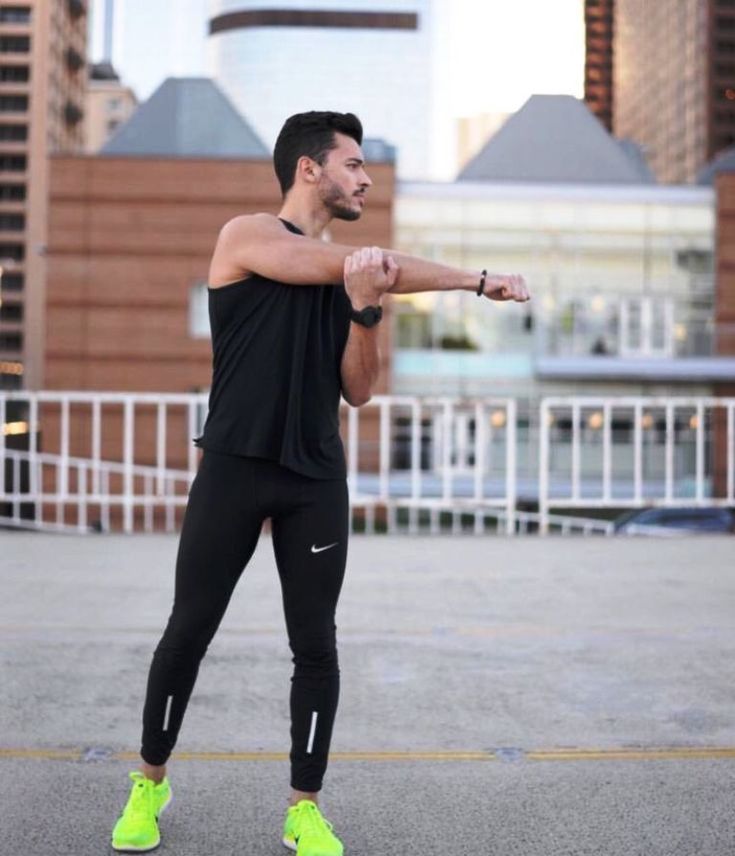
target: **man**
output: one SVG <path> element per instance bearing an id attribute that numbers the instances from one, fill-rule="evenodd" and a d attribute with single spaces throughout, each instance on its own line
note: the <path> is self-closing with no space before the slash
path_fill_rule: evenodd
<path id="1" fill-rule="evenodd" d="M 355 115 L 313 111 L 288 118 L 275 144 L 274 165 L 284 199 L 279 215 L 261 214 L 235 217 L 221 229 L 209 270 L 209 306 L 213 346 L 213 376 L 207 421 L 197 443 L 205 451 L 190 493 L 179 544 L 173 609 L 151 663 L 144 708 L 140 771 L 131 772 L 132 792 L 111 836 L 114 850 L 147 851 L 159 845 L 158 817 L 172 797 L 165 766 L 175 744 L 200 663 L 220 623 L 239 576 L 253 554 L 263 521 L 269 517 L 294 665 L 291 692 L 291 794 L 281 841 L 300 856 L 342 856 L 343 847 L 318 807 L 339 693 L 335 614 L 345 568 L 349 522 L 345 463 L 338 418 L 340 395 L 353 407 L 368 402 L 379 373 L 378 331 L 383 294 L 462 289 L 496 300 L 528 300 L 523 278 L 459 270 L 375 247 L 358 249 L 325 242 L 320 236 L 332 219 L 358 220 L 371 182 L 362 156 L 362 126 Z"/>

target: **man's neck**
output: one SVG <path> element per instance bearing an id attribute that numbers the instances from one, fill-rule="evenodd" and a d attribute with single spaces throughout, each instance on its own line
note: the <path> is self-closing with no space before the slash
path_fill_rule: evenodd
<path id="1" fill-rule="evenodd" d="M 289 197 L 283 204 L 277 216 L 288 221 L 297 227 L 308 237 L 319 239 L 323 238 L 323 232 L 333 217 L 321 206 L 315 207 L 309 204 L 307 200 L 292 199 Z"/>

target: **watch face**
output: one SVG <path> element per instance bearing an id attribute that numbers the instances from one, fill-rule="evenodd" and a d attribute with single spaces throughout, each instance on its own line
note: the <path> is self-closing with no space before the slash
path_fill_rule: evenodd
<path id="1" fill-rule="evenodd" d="M 353 312 L 353 319 L 364 326 L 371 327 L 378 323 L 382 317 L 382 307 L 367 306 L 363 310 Z"/>

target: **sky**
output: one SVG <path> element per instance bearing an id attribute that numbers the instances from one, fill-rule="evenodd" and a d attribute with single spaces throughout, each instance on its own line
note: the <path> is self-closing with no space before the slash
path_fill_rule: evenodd
<path id="1" fill-rule="evenodd" d="M 456 115 L 470 115 L 483 112 L 512 112 L 534 93 L 568 93 L 582 98 L 584 54 L 583 0 L 439 0 L 446 28 L 445 63 L 448 78 L 461 82 L 457 88 Z M 147 98 L 166 76 L 207 74 L 206 34 L 209 0 L 127 0 L 116 0 L 115 40 L 113 50 L 114 64 L 141 100 Z M 94 0 L 92 20 L 92 59 L 99 59 L 102 54 L 101 15 L 95 13 L 104 0 Z"/>
<path id="2" fill-rule="evenodd" d="M 447 120 L 484 113 L 510 113 L 518 109 L 532 93 L 583 95 L 584 55 L 583 0 L 437 0 L 442 32 L 440 61 L 447 93 Z M 132 88 L 140 100 L 146 99 L 167 76 L 207 76 L 207 23 L 210 0 L 116 0 L 113 63 L 124 82 Z M 104 0 L 93 0 L 91 22 L 91 59 L 97 61 L 103 56 L 102 17 L 96 11 L 104 7 Z"/>

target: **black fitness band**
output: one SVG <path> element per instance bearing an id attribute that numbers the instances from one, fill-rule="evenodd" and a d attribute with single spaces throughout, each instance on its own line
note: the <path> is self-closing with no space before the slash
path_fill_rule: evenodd
<path id="1" fill-rule="evenodd" d="M 477 296 L 483 295 L 484 291 L 485 283 L 487 275 L 487 270 L 482 269 L 480 281 L 477 291 Z"/>

